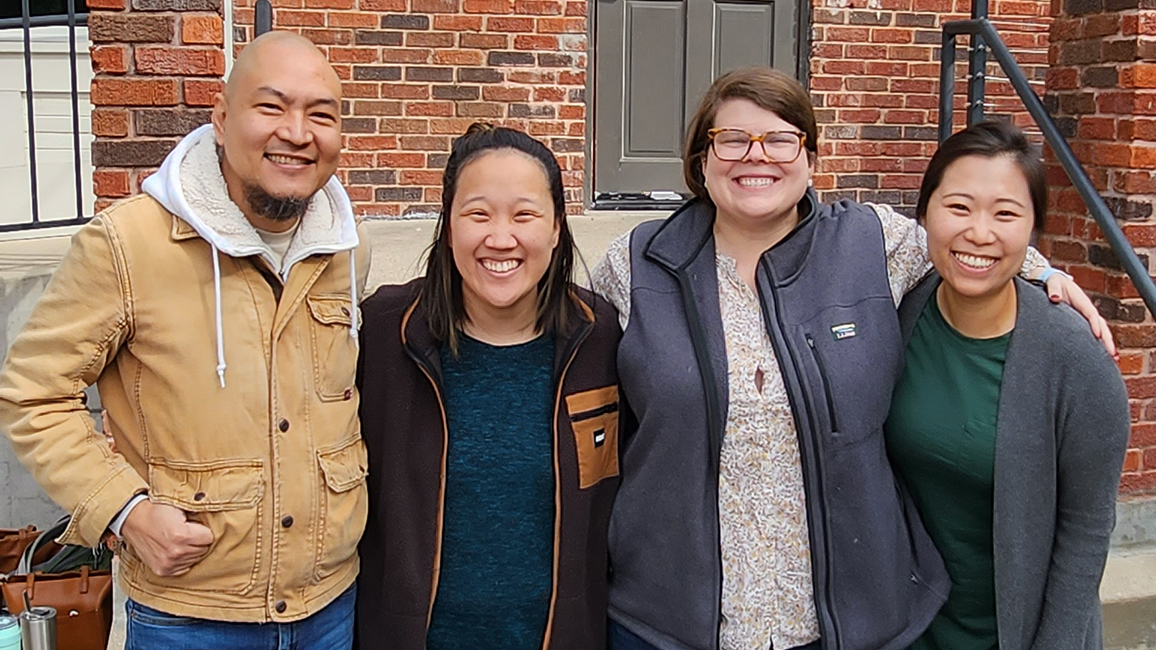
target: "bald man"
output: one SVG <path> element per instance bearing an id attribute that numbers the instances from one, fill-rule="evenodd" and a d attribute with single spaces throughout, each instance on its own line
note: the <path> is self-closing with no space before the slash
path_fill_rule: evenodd
<path id="1" fill-rule="evenodd" d="M 359 239 L 348 197 L 334 177 L 341 145 L 340 83 L 321 51 L 301 36 L 275 32 L 257 38 L 239 55 L 224 93 L 217 97 L 211 122 L 186 136 L 142 186 L 143 193 L 101 212 L 75 235 L 71 248 L 8 354 L 0 379 L 0 423 L 17 454 L 52 498 L 73 515 L 61 542 L 95 546 L 112 534 L 125 540 L 119 579 L 128 596 L 128 650 L 350 648 L 357 549 L 367 514 L 366 453 L 360 437 L 356 380 L 358 298 L 370 257 Z M 83 388 L 97 383 L 115 445 L 96 434 L 83 402 Z"/>

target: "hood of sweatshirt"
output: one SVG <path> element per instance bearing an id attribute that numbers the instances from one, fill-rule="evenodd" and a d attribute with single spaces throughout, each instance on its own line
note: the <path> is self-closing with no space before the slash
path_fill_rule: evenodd
<path id="1" fill-rule="evenodd" d="M 230 197 L 220 166 L 212 124 L 206 124 L 196 129 L 181 140 L 165 159 L 158 171 L 143 181 L 142 190 L 162 204 L 167 210 L 187 223 L 212 247 L 213 258 L 218 358 L 217 372 L 223 389 L 226 366 L 223 343 L 219 254 L 235 257 L 260 256 L 273 268 L 278 268 L 276 256 Z M 351 315 L 351 336 L 357 337 L 357 297 L 355 253 L 359 240 L 351 204 L 347 194 L 336 177 L 332 177 L 312 198 L 280 267 L 279 274 L 282 282 L 286 281 L 293 265 L 313 255 L 349 251 Z"/>

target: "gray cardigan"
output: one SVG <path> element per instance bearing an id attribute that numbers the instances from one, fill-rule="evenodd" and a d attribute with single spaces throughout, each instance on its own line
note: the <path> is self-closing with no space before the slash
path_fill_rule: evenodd
<path id="1" fill-rule="evenodd" d="M 1051 304 L 1045 292 L 1016 277 L 1018 313 L 1009 342 L 998 405 L 994 490 L 994 560 L 999 650 L 1100 650 L 1103 646 L 1098 592 L 1113 527 L 1117 489 L 1130 430 L 1130 414 L 1126 390 L 1116 365 L 1089 332 L 1088 323 L 1068 307 Z M 899 310 L 905 346 L 939 279 L 934 273 L 906 295 Z"/>

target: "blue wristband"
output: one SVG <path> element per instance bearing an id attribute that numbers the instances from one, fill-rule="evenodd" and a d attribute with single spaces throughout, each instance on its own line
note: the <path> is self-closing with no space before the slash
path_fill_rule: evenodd
<path id="1" fill-rule="evenodd" d="M 1039 275 L 1038 281 L 1045 284 L 1051 276 L 1058 274 L 1071 280 L 1072 276 L 1054 267 L 1048 267 Z"/>

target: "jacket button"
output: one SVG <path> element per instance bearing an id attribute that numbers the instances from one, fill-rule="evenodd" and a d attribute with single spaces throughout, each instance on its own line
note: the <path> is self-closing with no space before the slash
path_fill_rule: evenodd
<path id="1" fill-rule="evenodd" d="M 342 314 L 346 316 L 350 316 L 350 310 L 346 307 L 342 306 L 341 309 Z"/>
<path id="2" fill-rule="evenodd" d="M 343 400 L 345 401 L 349 401 L 352 397 L 352 389 L 346 389 L 344 392 L 343 396 Z"/>
<path id="3" fill-rule="evenodd" d="M 288 528 L 292 526 L 294 522 L 293 516 L 287 515 L 282 518 L 281 523 L 284 528 Z"/>
<path id="4" fill-rule="evenodd" d="M 286 432 L 290 429 L 290 424 L 287 419 L 283 419 L 279 422 L 278 427 L 281 432 Z"/>
<path id="5" fill-rule="evenodd" d="M 917 584 L 919 583 L 919 580 L 917 576 L 913 573 L 910 577 L 911 582 Z"/>
<path id="6" fill-rule="evenodd" d="M 203 492 L 196 492 L 193 497 L 194 501 L 203 501 L 206 496 L 207 495 Z"/>
<path id="7" fill-rule="evenodd" d="M 274 607 L 277 613 L 283 613 L 287 610 L 287 605 L 285 601 L 281 600 L 276 602 Z"/>

